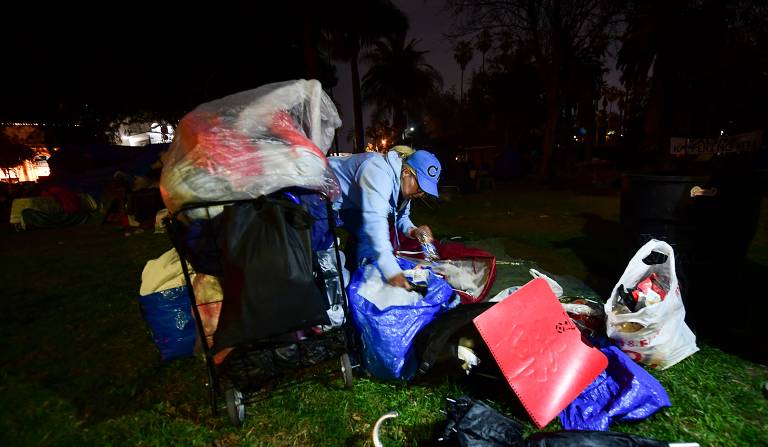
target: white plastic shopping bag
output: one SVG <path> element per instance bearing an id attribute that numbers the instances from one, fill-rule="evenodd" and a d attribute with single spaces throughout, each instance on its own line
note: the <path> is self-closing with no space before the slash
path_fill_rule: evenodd
<path id="1" fill-rule="evenodd" d="M 695 336 L 684 321 L 685 311 L 675 269 L 675 254 L 671 246 L 663 241 L 651 240 L 637 251 L 614 288 L 605 308 L 608 337 L 615 341 L 624 352 L 637 362 L 656 368 L 665 369 L 670 367 L 698 351 Z M 633 287 L 652 273 L 656 274 L 660 281 L 668 286 L 666 297 L 661 301 L 630 313 L 625 307 L 622 314 L 617 305 L 619 287 Z M 655 251 L 666 256 L 666 260 L 661 264 L 648 265 L 643 261 Z"/>

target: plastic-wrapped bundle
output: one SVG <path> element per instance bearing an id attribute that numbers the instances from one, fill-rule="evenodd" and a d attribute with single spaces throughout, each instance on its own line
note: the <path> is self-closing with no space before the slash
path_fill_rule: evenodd
<path id="1" fill-rule="evenodd" d="M 242 92 L 200 105 L 182 119 L 170 148 L 163 159 L 164 165 L 160 183 L 163 199 L 170 212 L 175 212 L 186 204 L 211 201 L 255 198 L 288 187 L 302 187 L 323 192 L 335 199 L 339 192 L 338 181 L 329 167 L 325 154 L 332 142 L 335 130 L 342 124 L 335 107 L 317 80 L 298 80 L 265 85 L 256 89 Z"/>

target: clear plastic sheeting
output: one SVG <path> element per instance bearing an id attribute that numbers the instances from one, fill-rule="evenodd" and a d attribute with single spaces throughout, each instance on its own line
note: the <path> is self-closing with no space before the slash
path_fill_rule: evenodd
<path id="1" fill-rule="evenodd" d="M 163 158 L 164 165 L 160 183 L 163 199 L 170 212 L 178 211 L 183 205 L 203 202 L 254 198 L 290 187 L 301 187 L 322 192 L 334 200 L 339 193 L 338 181 L 329 166 L 325 155 L 341 122 L 334 104 L 316 80 L 297 80 L 265 85 L 256 89 L 242 92 L 200 105 L 182 119 L 168 151 Z"/>
<path id="2" fill-rule="evenodd" d="M 529 282 L 531 278 L 544 277 L 553 289 L 553 291 L 561 302 L 570 302 L 576 299 L 581 299 L 602 306 L 605 302 L 605 298 L 601 298 L 598 294 L 582 281 L 574 276 L 566 275 L 556 275 L 541 268 L 537 263 L 527 260 L 516 259 L 505 261 L 497 261 L 496 263 L 502 273 L 498 276 L 506 283 L 514 287 L 519 287 Z M 556 284 L 562 291 L 562 293 L 556 290 L 552 283 Z"/>
<path id="3" fill-rule="evenodd" d="M 331 248 L 326 250 L 317 251 L 316 254 L 323 280 L 325 292 L 328 302 L 329 307 L 327 313 L 332 327 L 339 327 L 344 323 L 345 317 L 342 305 L 343 296 L 342 290 L 349 282 L 350 275 L 347 269 L 342 267 L 343 286 L 342 286 L 336 265 L 335 249 Z M 343 251 L 339 251 L 342 266 L 345 265 L 345 259 Z"/>
<path id="4" fill-rule="evenodd" d="M 454 288 L 462 291 L 474 296 L 479 296 L 482 292 L 488 280 L 490 267 L 486 263 L 481 260 L 471 259 L 460 259 L 456 260 L 443 260 L 433 261 L 430 265 L 435 273 L 442 276 Z"/>

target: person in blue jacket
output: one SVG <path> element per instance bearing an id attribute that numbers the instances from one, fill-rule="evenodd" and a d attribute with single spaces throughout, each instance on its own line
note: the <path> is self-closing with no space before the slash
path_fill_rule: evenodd
<path id="1" fill-rule="evenodd" d="M 432 153 L 422 150 L 415 150 L 400 146 L 383 155 L 378 153 L 365 153 L 342 157 L 329 157 L 330 165 L 340 182 L 341 196 L 334 204 L 334 209 L 338 211 L 344 228 L 351 232 L 357 239 L 357 262 L 365 259 L 375 261 L 390 285 L 411 289 L 396 260 L 390 240 L 389 216 L 393 216 L 397 233 L 413 238 L 423 238 L 432 242 L 432 231 L 427 225 L 415 226 L 410 218 L 410 200 L 428 194 L 437 198 L 441 165 Z"/>

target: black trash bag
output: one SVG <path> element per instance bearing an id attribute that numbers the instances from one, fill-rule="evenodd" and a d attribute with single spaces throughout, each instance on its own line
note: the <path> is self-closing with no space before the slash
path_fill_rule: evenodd
<path id="1" fill-rule="evenodd" d="M 419 363 L 418 375 L 423 376 L 437 363 L 442 359 L 447 358 L 455 359 L 457 364 L 461 363 L 456 356 L 457 347 L 455 342 L 458 336 L 469 334 L 477 335 L 476 339 L 481 340 L 472 322 L 474 318 L 486 311 L 496 303 L 484 302 L 460 305 L 439 315 L 416 335 L 413 345 Z M 491 356 L 485 358 L 490 361 Z"/>
<path id="2" fill-rule="evenodd" d="M 227 206 L 223 212 L 224 238 L 223 255 L 224 274 L 222 285 L 224 298 L 217 330 L 214 336 L 214 353 L 224 348 L 255 341 L 316 325 L 330 325 L 326 311 L 328 305 L 314 279 L 310 235 L 312 218 L 303 208 L 288 200 L 263 197 L 249 203 Z"/>
<path id="3" fill-rule="evenodd" d="M 668 447 L 669 443 L 619 432 L 583 431 L 562 431 L 560 432 L 546 432 L 536 433 L 530 436 L 526 440 L 525 447 Z"/>
<path id="4" fill-rule="evenodd" d="M 520 423 L 501 414 L 481 401 L 473 400 L 466 395 L 455 400 L 448 398 L 448 423 L 442 435 L 438 440 L 438 445 L 445 446 L 476 447 L 669 447 L 669 443 L 619 432 L 579 431 L 542 432 L 533 434 L 524 440 L 522 437 L 523 427 Z"/>
<path id="5" fill-rule="evenodd" d="M 501 414 L 481 401 L 475 401 L 465 395 L 455 400 L 448 398 L 448 423 L 441 437 L 438 441 L 441 445 L 467 447 L 499 447 L 522 446 L 522 434 L 523 428 L 521 424 Z"/>

